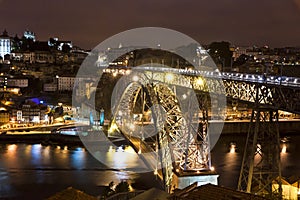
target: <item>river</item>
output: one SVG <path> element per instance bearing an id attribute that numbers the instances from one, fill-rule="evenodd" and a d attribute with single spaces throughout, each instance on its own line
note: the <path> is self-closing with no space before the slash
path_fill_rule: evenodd
<path id="1" fill-rule="evenodd" d="M 128 157 L 128 152 L 133 152 L 132 148 L 128 146 L 116 147 L 108 147 L 104 157 L 107 166 L 103 164 L 93 157 L 86 149 L 81 147 L 59 146 L 35 144 L 18 144 L 0 144 L 0 199 L 8 198 L 13 199 L 41 199 L 46 198 L 70 186 L 95 196 L 100 194 L 101 186 L 106 185 L 113 180 L 116 184 L 122 180 L 129 180 L 134 188 L 141 189 L 145 189 L 156 186 L 161 186 L 158 178 L 154 176 L 153 172 L 138 174 L 135 172 L 146 168 L 143 163 L 139 161 L 137 154 L 133 153 Z M 212 150 L 212 163 L 219 175 L 219 185 L 236 189 L 245 139 L 245 135 L 229 135 L 222 135 L 215 146 Z M 300 143 L 300 136 L 292 135 L 285 137 L 289 140 L 285 143 L 286 147 L 286 153 L 281 153 L 282 173 L 284 177 L 296 176 L 300 176 L 300 165 L 299 161 Z M 230 152 L 230 145 L 233 141 L 236 145 L 236 150 Z"/>

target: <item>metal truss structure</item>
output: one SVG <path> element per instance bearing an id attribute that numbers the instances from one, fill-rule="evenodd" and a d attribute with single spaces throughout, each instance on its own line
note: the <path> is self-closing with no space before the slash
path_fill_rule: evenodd
<path id="1" fill-rule="evenodd" d="M 207 133 L 208 125 L 208 99 L 207 94 L 195 95 L 190 88 L 184 90 L 184 100 L 179 101 L 182 95 L 182 91 L 178 86 L 165 83 L 155 80 L 151 80 L 144 74 L 139 74 L 139 81 L 132 81 L 132 76 L 121 82 L 118 88 L 124 92 L 116 91 L 115 105 L 113 106 L 114 120 L 122 134 L 129 139 L 135 138 L 139 138 L 139 142 L 134 144 L 136 151 L 145 154 L 153 170 L 157 170 L 158 165 L 152 162 L 151 158 L 158 158 L 154 162 L 161 162 L 160 165 L 166 190 L 171 190 L 171 186 L 173 175 L 173 170 L 189 171 L 198 170 L 209 170 L 211 166 L 210 155 L 209 137 Z M 193 94 L 198 104 L 191 102 Z M 147 118 L 150 114 L 151 121 Z M 139 119 L 134 118 L 139 115 Z"/>
<path id="2" fill-rule="evenodd" d="M 277 193 L 279 198 L 282 194 L 281 179 L 280 156 L 280 140 L 278 128 L 278 111 L 262 108 L 256 108 L 252 110 L 252 115 L 243 158 L 240 174 L 238 185 L 238 190 L 243 191 L 256 193 L 262 195 L 266 195 L 271 196 Z M 279 186 L 277 191 L 272 186 L 274 181 L 277 181 Z M 274 200 L 275 196 L 272 197 Z"/>
<path id="3" fill-rule="evenodd" d="M 272 194 L 272 181 L 277 177 L 281 178 L 279 153 L 278 110 L 300 113 L 300 87 L 269 83 L 262 81 L 238 80 L 224 77 L 218 73 L 218 77 L 212 76 L 202 72 L 192 71 L 179 71 L 181 69 L 143 68 L 141 73 L 137 72 L 138 79 L 134 80 L 133 75 L 125 76 L 124 82 L 119 85 L 115 98 L 115 103 L 113 107 L 113 120 L 124 135 L 130 139 L 132 137 L 139 138 L 139 144 L 134 144 L 140 152 L 152 153 L 151 158 L 159 158 L 162 175 L 166 188 L 170 189 L 174 170 L 193 170 L 210 169 L 210 153 L 208 127 L 208 113 L 221 113 L 225 110 L 213 110 L 212 102 L 222 95 L 228 98 L 249 103 L 253 108 L 252 116 L 239 180 L 238 189 L 249 192 L 255 191 L 261 193 L 266 192 Z M 187 91 L 185 103 L 181 105 L 179 101 L 181 96 L 179 88 L 183 88 Z M 198 102 L 196 107 L 189 100 L 192 93 L 188 91 L 196 91 Z M 151 123 L 143 118 L 151 112 Z M 198 110 L 194 113 L 185 113 L 184 110 Z M 158 164 L 152 163 L 153 170 L 157 170 Z M 133 119 L 136 114 L 141 116 L 140 120 Z M 167 75 L 172 73 L 172 81 Z"/>
<path id="4" fill-rule="evenodd" d="M 197 91 L 206 92 L 212 94 L 220 95 L 225 94 L 227 98 L 235 99 L 241 101 L 247 102 L 253 106 L 256 101 L 260 104 L 271 109 L 288 111 L 294 113 L 300 113 L 300 84 L 288 84 L 281 82 L 271 82 L 266 80 L 243 78 L 235 78 L 244 74 L 232 73 L 229 77 L 219 72 L 212 72 L 192 70 L 187 70 L 164 68 L 143 67 L 142 69 L 147 76 L 154 80 L 165 82 L 164 77 L 166 73 L 173 73 L 175 77 L 172 81 L 172 84 L 175 85 L 193 89 Z M 286 77 L 286 79 L 292 79 L 294 78 Z M 251 75 L 245 75 L 246 78 Z M 183 80 L 182 77 L 186 77 Z"/>
<path id="5" fill-rule="evenodd" d="M 254 83 L 241 81 L 223 80 L 226 90 L 226 95 L 231 98 L 250 103 L 253 107 L 251 119 L 247 137 L 238 185 L 238 190 L 255 193 L 275 199 L 282 199 L 281 169 L 280 156 L 280 139 L 278 127 L 278 110 L 283 110 L 295 113 L 300 113 L 300 105 L 299 101 L 300 97 L 300 88 L 287 86 L 262 83 Z M 278 188 L 272 186 L 274 182 L 277 182 Z"/>
<path id="6" fill-rule="evenodd" d="M 239 100 L 254 104 L 257 103 L 266 107 L 270 109 L 277 110 L 282 110 L 294 113 L 300 113 L 300 87 L 294 87 L 290 86 L 280 85 L 261 83 L 255 83 L 244 81 L 236 81 L 226 79 L 228 80 L 222 80 L 226 91 L 226 96 L 230 98 Z"/>

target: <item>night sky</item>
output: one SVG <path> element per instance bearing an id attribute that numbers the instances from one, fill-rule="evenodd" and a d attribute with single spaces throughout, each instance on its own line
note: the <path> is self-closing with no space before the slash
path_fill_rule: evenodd
<path id="1" fill-rule="evenodd" d="M 201 44 L 207 44 L 213 41 L 219 41 L 224 40 L 239 45 L 270 45 L 271 47 L 294 46 L 300 46 L 300 0 L 211 0 L 207 1 L 197 0 L 85 0 L 0 0 L 0 32 L 6 28 L 10 35 L 13 36 L 17 33 L 20 37 L 25 28 L 35 32 L 38 40 L 46 40 L 50 37 L 58 37 L 63 40 L 72 40 L 75 45 L 85 48 L 92 48 L 108 37 L 128 29 L 146 26 L 152 26 L 170 28 L 186 34 L 197 40 Z"/>

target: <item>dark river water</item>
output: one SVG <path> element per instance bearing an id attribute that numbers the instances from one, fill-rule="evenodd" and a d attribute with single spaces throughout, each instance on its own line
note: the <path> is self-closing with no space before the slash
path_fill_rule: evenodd
<path id="1" fill-rule="evenodd" d="M 117 183 L 123 180 L 127 180 L 132 183 L 133 188 L 144 189 L 160 185 L 159 179 L 155 177 L 153 172 L 143 173 L 135 173 L 147 167 L 138 159 L 138 155 L 134 153 L 131 147 L 127 146 L 121 148 L 115 147 L 107 147 L 107 152 L 103 155 L 106 166 L 93 157 L 85 148 L 79 147 L 57 146 L 44 146 L 40 144 L 0 144 L 0 199 L 44 199 L 70 186 L 92 195 L 99 195 L 102 187 L 112 181 Z M 233 188 L 237 188 L 237 183 L 245 140 L 246 135 L 221 135 L 221 137 L 215 146 L 212 151 L 212 163 L 219 175 L 219 185 Z M 289 140 L 284 144 L 286 147 L 286 153 L 281 153 L 282 171 L 284 177 L 289 177 L 293 175 L 300 176 L 300 164 L 299 159 L 300 145 L 300 136 L 291 135 L 286 137 Z M 230 153 L 230 145 L 233 141 L 236 145 L 236 149 Z M 130 151 L 130 156 L 127 155 Z"/>

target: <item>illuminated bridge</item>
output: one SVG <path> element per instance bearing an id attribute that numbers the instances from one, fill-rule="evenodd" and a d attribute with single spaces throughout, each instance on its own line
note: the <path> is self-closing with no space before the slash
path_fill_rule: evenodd
<path id="1" fill-rule="evenodd" d="M 217 184 L 217 176 L 211 166 L 210 153 L 210 144 L 219 137 L 214 132 L 221 132 L 222 127 L 214 126 L 208 120 L 224 120 L 226 104 L 226 98 L 244 102 L 250 105 L 253 109 L 241 170 L 238 189 L 247 192 L 252 192 L 261 193 L 265 191 L 272 193 L 272 181 L 277 177 L 281 177 L 279 151 L 278 110 L 300 113 L 300 78 L 256 75 L 235 73 L 221 73 L 217 71 L 205 71 L 156 67 L 136 67 L 129 73 L 125 73 L 117 83 L 114 93 L 113 117 L 111 128 L 117 128 L 131 143 L 135 149 L 145 160 L 148 164 L 162 179 L 166 188 L 170 193 L 173 188 L 182 188 L 195 182 L 202 184 L 209 182 Z M 116 69 L 105 69 L 104 73 L 117 73 Z M 281 182 L 279 178 L 277 190 L 281 192 Z"/>

